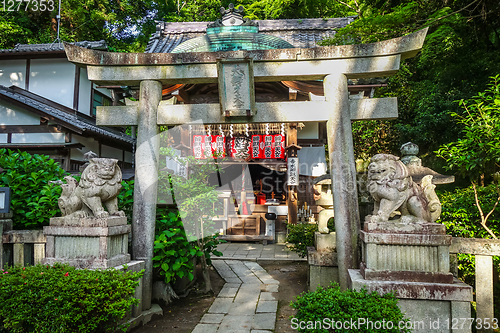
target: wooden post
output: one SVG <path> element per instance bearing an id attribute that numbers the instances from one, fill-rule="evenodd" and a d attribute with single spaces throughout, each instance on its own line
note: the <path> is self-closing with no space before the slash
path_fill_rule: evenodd
<path id="1" fill-rule="evenodd" d="M 491 325 L 494 317 L 493 302 L 493 265 L 492 256 L 484 255 L 475 255 L 475 267 L 476 289 L 476 311 L 478 320 L 481 319 L 482 326 L 487 325 L 485 321 L 486 321 Z M 493 329 L 485 330 L 487 329 L 478 330 L 478 332 L 493 332 Z"/>
<path id="2" fill-rule="evenodd" d="M 297 212 L 298 214 L 297 205 L 297 199 L 296 186 L 287 186 L 288 193 L 287 195 L 288 217 L 288 223 L 297 224 Z M 293 123 L 294 124 L 289 124 L 287 134 L 287 147 L 293 146 L 287 150 L 288 157 L 297 157 L 297 148 L 293 147 L 297 145 L 297 124 Z"/>
<path id="3" fill-rule="evenodd" d="M 155 227 L 158 183 L 159 141 L 159 128 L 157 124 L 157 110 L 162 97 L 162 84 L 157 81 L 141 81 L 140 86 L 140 95 L 138 121 L 137 146 L 135 156 L 135 179 L 133 213 L 132 230 L 133 234 L 132 243 L 134 260 L 145 260 L 145 272 L 143 276 L 143 287 L 142 309 L 147 310 L 151 307 L 152 289 L 152 263 Z"/>
<path id="4" fill-rule="evenodd" d="M 347 289 L 349 281 L 348 269 L 358 268 L 358 243 L 360 223 L 356 182 L 356 174 L 352 134 L 347 85 L 347 79 L 343 73 L 335 73 L 324 77 L 324 95 L 331 108 L 331 113 L 327 125 L 328 147 L 333 196 L 334 200 L 334 213 L 340 285 L 342 289 Z"/>

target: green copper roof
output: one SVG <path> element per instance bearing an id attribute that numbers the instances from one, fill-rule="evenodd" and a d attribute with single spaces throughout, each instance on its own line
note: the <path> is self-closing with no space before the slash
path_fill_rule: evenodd
<path id="1" fill-rule="evenodd" d="M 293 48 L 294 46 L 282 39 L 274 36 L 258 33 L 258 27 L 254 26 L 225 26 L 221 27 L 215 27 L 207 28 L 207 34 L 193 39 L 188 40 L 178 45 L 171 53 L 204 52 L 231 51 L 242 50 L 261 50 L 274 49 Z"/>

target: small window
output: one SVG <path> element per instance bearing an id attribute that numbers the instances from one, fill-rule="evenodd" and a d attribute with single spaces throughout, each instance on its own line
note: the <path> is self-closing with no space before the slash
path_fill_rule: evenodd
<path id="1" fill-rule="evenodd" d="M 102 94 L 95 90 L 94 91 L 93 103 L 92 112 L 92 116 L 95 116 L 96 114 L 96 106 L 110 106 L 113 104 L 111 98 Z"/>

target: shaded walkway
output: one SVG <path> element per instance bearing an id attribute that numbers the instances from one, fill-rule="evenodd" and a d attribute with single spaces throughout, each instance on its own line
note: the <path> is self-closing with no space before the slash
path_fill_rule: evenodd
<path id="1" fill-rule="evenodd" d="M 300 258 L 297 253 L 289 250 L 285 244 L 270 244 L 266 245 L 246 243 L 224 243 L 218 245 L 217 249 L 223 253 L 223 256 L 215 259 L 233 259 L 242 260 L 265 261 L 307 261 L 307 258 Z"/>
<path id="2" fill-rule="evenodd" d="M 273 293 L 278 293 L 279 282 L 271 277 L 258 263 L 251 261 L 229 260 L 213 260 L 212 264 L 226 283 L 208 311 L 203 317 L 193 331 L 195 333 L 229 332 L 234 333 L 259 333 L 270 332 L 275 329 L 276 315 L 278 303 Z"/>

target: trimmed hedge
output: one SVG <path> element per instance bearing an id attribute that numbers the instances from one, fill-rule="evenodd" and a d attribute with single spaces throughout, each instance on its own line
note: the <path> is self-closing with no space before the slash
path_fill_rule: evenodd
<path id="1" fill-rule="evenodd" d="M 412 331 L 406 327 L 409 320 L 404 318 L 403 314 L 397 305 L 397 300 L 393 294 L 388 294 L 381 296 L 375 292 L 369 293 L 365 290 L 358 291 L 349 289 L 345 291 L 341 290 L 338 284 L 333 283 L 329 288 L 319 288 L 314 292 L 305 292 L 298 296 L 295 302 L 290 303 L 292 307 L 297 309 L 297 314 L 291 318 L 292 327 L 300 332 L 309 332 L 314 333 L 327 332 L 395 332 L 400 333 Z M 353 328 L 352 323 L 356 324 Z"/>
<path id="2" fill-rule="evenodd" d="M 135 287 L 139 284 L 138 279 L 142 276 L 142 272 L 131 272 L 112 269 L 102 270 L 80 270 L 65 264 L 55 264 L 54 266 L 44 265 L 5 268 L 0 273 L 0 321 L 6 329 L 13 333 L 30 332 L 50 333 L 85 332 L 112 332 L 119 328 L 121 320 L 133 304 L 137 304 L 138 300 L 133 298 Z"/>

